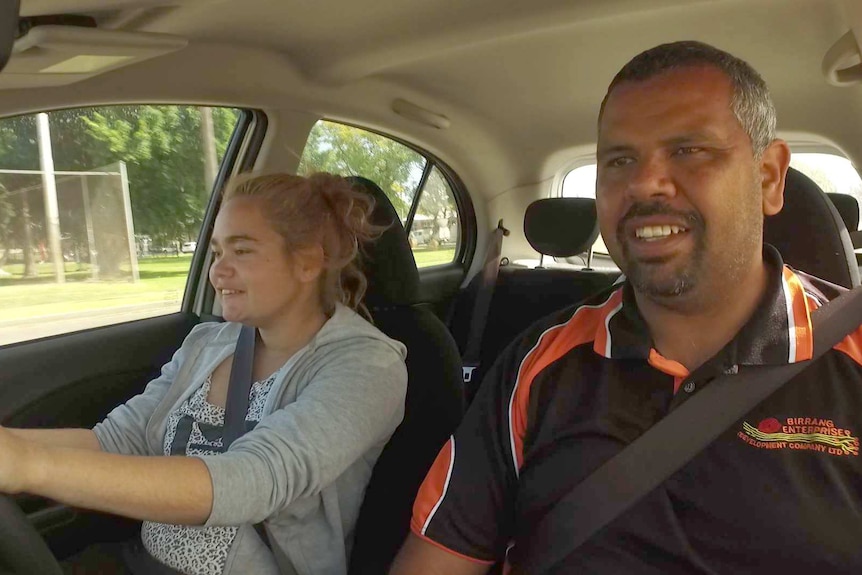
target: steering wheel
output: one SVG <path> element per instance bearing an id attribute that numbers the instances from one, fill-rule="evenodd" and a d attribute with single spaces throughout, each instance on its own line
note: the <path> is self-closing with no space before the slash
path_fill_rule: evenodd
<path id="1" fill-rule="evenodd" d="M 27 575 L 36 573 L 46 575 L 62 575 L 61 567 L 43 539 L 24 513 L 12 498 L 0 493 L 0 573 L 15 575 Z"/>

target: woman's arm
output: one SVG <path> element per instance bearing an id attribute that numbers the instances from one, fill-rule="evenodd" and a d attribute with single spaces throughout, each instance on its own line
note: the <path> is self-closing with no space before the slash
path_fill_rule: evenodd
<path id="1" fill-rule="evenodd" d="M 329 485 L 373 447 L 388 439 L 402 419 L 407 381 L 406 369 L 402 356 L 392 348 L 377 341 L 359 339 L 330 356 L 295 401 L 264 417 L 254 430 L 237 440 L 224 455 L 203 457 L 213 481 L 214 507 L 206 525 L 229 525 L 238 523 L 257 523 L 280 511 L 297 499 L 313 495 Z"/>
<path id="2" fill-rule="evenodd" d="M 157 406 L 161 403 L 171 387 L 181 375 L 182 371 L 198 361 L 201 347 L 216 336 L 224 324 L 202 323 L 194 327 L 170 361 L 162 367 L 160 375 L 148 383 L 143 392 L 112 410 L 105 419 L 93 428 L 103 451 L 113 453 L 148 456 L 154 453 L 147 442 L 147 426 Z M 189 385 L 186 379 L 181 385 Z"/>
<path id="3" fill-rule="evenodd" d="M 29 441 L 62 447 L 68 447 L 96 451 L 101 451 L 101 446 L 94 432 L 89 429 L 76 429 L 72 428 L 58 429 L 22 429 L 4 428 L 13 435 L 21 439 Z"/>
<path id="4" fill-rule="evenodd" d="M 92 450 L 57 446 L 23 439 L 5 429 L 0 429 L 0 491 L 8 493 L 26 492 L 50 498 L 74 506 L 122 515 L 135 519 L 187 525 L 201 525 L 206 521 L 212 508 L 213 492 L 209 473 L 202 460 L 192 457 L 141 456 L 116 455 Z"/>

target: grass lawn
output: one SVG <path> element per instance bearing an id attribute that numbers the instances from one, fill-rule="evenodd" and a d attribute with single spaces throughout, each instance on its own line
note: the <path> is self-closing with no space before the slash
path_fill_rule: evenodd
<path id="1" fill-rule="evenodd" d="M 127 281 L 90 280 L 89 264 L 66 263 L 66 284 L 55 284 L 53 278 L 53 263 L 36 264 L 38 278 L 23 278 L 23 263 L 4 266 L 2 270 L 12 275 L 0 277 L 0 321 L 21 319 L 46 315 L 67 313 L 160 302 L 175 302 L 178 310 L 181 302 L 191 261 L 191 253 L 178 256 L 169 256 L 139 259 L 140 282 L 135 283 Z M 418 268 L 450 263 L 455 253 L 454 248 L 435 250 L 419 250 L 414 252 Z"/>
<path id="2" fill-rule="evenodd" d="M 433 250 L 414 250 L 414 255 L 416 263 L 419 268 L 450 263 L 453 261 L 455 253 L 455 247 L 448 248 Z"/>
<path id="3" fill-rule="evenodd" d="M 157 302 L 175 302 L 179 310 L 191 260 L 191 254 L 177 257 L 171 256 L 139 259 L 140 282 L 135 283 L 124 281 L 95 281 L 90 279 L 89 265 L 84 264 L 66 263 L 66 284 L 53 284 L 53 265 L 49 263 L 37 265 L 38 278 L 23 278 L 23 263 L 4 266 L 3 270 L 14 275 L 10 277 L 0 277 L 0 321 L 47 315 Z"/>

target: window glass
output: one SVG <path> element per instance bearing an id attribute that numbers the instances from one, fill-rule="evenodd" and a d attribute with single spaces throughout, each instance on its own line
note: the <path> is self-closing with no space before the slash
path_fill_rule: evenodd
<path id="1" fill-rule="evenodd" d="M 596 181 L 596 177 L 597 169 L 596 164 L 587 164 L 571 170 L 565 177 L 562 186 L 562 197 L 578 197 L 595 199 Z M 608 255 L 608 250 L 600 234 L 593 246 L 593 250 L 595 254 Z"/>
<path id="2" fill-rule="evenodd" d="M 302 176 L 321 171 L 347 176 L 356 175 L 365 177 L 378 184 L 393 204 L 407 232 L 417 265 L 421 268 L 450 263 L 455 260 L 461 229 L 458 210 L 452 188 L 438 167 L 422 154 L 390 138 L 352 126 L 321 120 L 311 129 L 298 171 Z M 411 208 L 418 200 L 414 216 L 408 223 Z M 423 185 L 423 175 L 427 169 L 429 173 Z M 425 187 L 418 193 L 420 185 Z"/>
<path id="3" fill-rule="evenodd" d="M 791 157 L 791 166 L 805 174 L 819 185 L 824 192 L 848 194 L 856 198 L 857 202 L 862 203 L 862 180 L 856 170 L 848 159 L 833 154 L 815 153 L 793 153 Z"/>
<path id="4" fill-rule="evenodd" d="M 418 268 L 450 263 L 454 260 L 460 234 L 460 226 L 457 207 L 452 189 L 436 165 L 431 171 L 422 191 L 409 234 L 410 242 Z"/>
<path id="5" fill-rule="evenodd" d="M 179 311 L 196 242 L 217 169 L 241 112 L 237 109 L 138 105 L 65 110 L 0 120 L 0 345 Z"/>
<path id="6" fill-rule="evenodd" d="M 347 176 L 362 176 L 375 182 L 386 194 L 395 208 L 403 225 L 407 218 L 425 167 L 426 159 L 420 154 L 404 145 L 389 138 L 351 126 L 322 120 L 317 123 L 310 133 L 299 166 L 299 175 L 306 175 L 320 171 Z"/>

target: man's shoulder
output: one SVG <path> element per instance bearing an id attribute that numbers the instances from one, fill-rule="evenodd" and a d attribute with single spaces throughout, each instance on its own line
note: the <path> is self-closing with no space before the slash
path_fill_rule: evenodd
<path id="1" fill-rule="evenodd" d="M 800 270 L 790 268 L 793 273 L 799 280 L 805 292 L 806 296 L 815 300 L 818 307 L 836 298 L 848 290 L 846 287 L 835 284 Z"/>
<path id="2" fill-rule="evenodd" d="M 560 309 L 536 321 L 517 338 L 516 353 L 522 356 L 538 348 L 552 345 L 572 348 L 593 342 L 601 331 L 607 318 L 617 307 L 621 306 L 623 284 L 614 284 L 577 303 Z"/>

